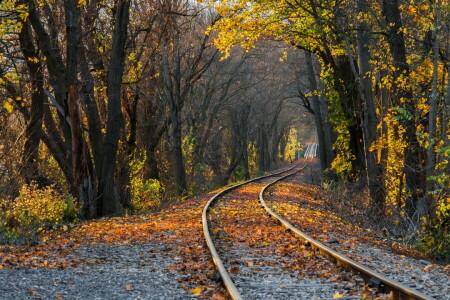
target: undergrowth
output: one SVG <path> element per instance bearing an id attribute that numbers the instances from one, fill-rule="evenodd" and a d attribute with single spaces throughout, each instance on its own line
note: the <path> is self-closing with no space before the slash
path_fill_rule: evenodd
<path id="1" fill-rule="evenodd" d="M 379 237 L 388 239 L 393 242 L 397 242 L 410 249 L 416 249 L 421 253 L 434 258 L 438 261 L 450 263 L 450 199 L 445 199 L 439 202 L 435 218 L 431 219 L 422 219 L 420 225 L 412 220 L 409 216 L 405 214 L 401 207 L 390 206 L 389 213 L 384 213 L 380 211 L 375 211 L 371 205 L 370 199 L 364 181 L 353 183 L 345 183 L 333 181 L 322 182 L 322 188 L 320 191 L 321 197 L 324 201 L 328 209 L 336 213 L 342 219 L 356 225 L 373 230 L 372 232 L 378 232 Z"/>
<path id="2" fill-rule="evenodd" d="M 47 227 L 64 222 L 73 222 L 77 219 L 78 211 L 75 201 L 69 194 L 59 192 L 53 185 L 41 188 L 35 183 L 23 185 L 19 192 L 19 196 L 14 199 L 5 199 L 0 202 L 0 243 L 27 243 L 34 244 L 39 241 L 37 232 L 43 227 Z"/>

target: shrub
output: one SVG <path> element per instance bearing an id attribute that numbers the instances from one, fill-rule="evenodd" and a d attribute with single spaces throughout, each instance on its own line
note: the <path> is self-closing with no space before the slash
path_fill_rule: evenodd
<path id="1" fill-rule="evenodd" d="M 0 232 L 5 240 L 14 240 L 23 235 L 34 235 L 37 228 L 44 225 L 51 224 L 57 224 L 63 221 L 74 221 L 77 216 L 77 208 L 74 200 L 69 194 L 62 194 L 56 190 L 54 186 L 50 186 L 43 188 L 39 188 L 37 184 L 33 183 L 29 185 L 23 185 L 19 192 L 19 196 L 13 200 L 7 199 L 2 201 L 0 208 Z"/>
<path id="2" fill-rule="evenodd" d="M 25 185 L 21 188 L 19 196 L 14 201 L 12 209 L 15 216 L 22 225 L 36 225 L 38 226 L 47 223 L 59 224 L 64 219 L 65 213 L 67 213 L 69 201 L 73 203 L 73 199 L 71 199 L 66 195 L 62 195 L 51 186 L 40 189 L 35 183 L 29 185 Z"/>
<path id="3" fill-rule="evenodd" d="M 161 205 L 162 195 L 164 189 L 159 180 L 153 179 L 145 180 L 137 177 L 132 180 L 132 201 L 131 201 L 133 209 L 137 213 L 145 213 L 155 209 Z"/>
<path id="4" fill-rule="evenodd" d="M 143 172 L 144 174 L 144 170 L 145 154 L 140 158 L 134 158 L 130 159 L 130 188 L 132 196 L 131 199 L 131 203 L 134 213 L 146 213 L 156 209 L 161 206 L 164 190 L 164 188 L 160 181 L 156 179 L 144 179 Z"/>
<path id="5" fill-rule="evenodd" d="M 423 251 L 434 256 L 439 260 L 450 262 L 450 198 L 442 199 L 438 205 L 435 218 L 431 219 L 424 219 L 423 228 L 419 243 L 419 248 Z"/>

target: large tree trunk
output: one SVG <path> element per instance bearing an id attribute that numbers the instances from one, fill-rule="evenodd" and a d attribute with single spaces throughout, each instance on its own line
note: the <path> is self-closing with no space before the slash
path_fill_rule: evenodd
<path id="1" fill-rule="evenodd" d="M 443 121 L 442 132 L 442 139 L 444 142 L 444 148 L 449 147 L 450 147 L 450 137 L 448 133 L 449 128 L 450 112 L 450 64 L 448 64 L 447 67 L 447 81 L 446 94 L 443 100 L 444 104 L 444 108 L 442 111 L 442 120 L 447 120 L 447 122 Z M 450 172 L 450 163 L 448 163 L 446 167 L 446 171 L 448 175 Z M 450 59 L 450 46 L 448 49 L 447 57 L 449 57 Z"/>
<path id="2" fill-rule="evenodd" d="M 38 184 L 42 184 L 42 179 L 40 175 L 38 167 L 39 151 L 39 146 L 43 131 L 42 129 L 44 110 L 44 104 L 46 97 L 44 93 L 42 67 L 40 60 L 36 61 L 39 56 L 34 45 L 29 22 L 25 22 L 19 37 L 21 49 L 26 62 L 30 77 L 32 94 L 31 97 L 31 109 L 28 117 L 25 135 L 25 142 L 22 160 L 23 160 L 23 172 L 26 182 L 30 183 L 35 180 Z"/>
<path id="3" fill-rule="evenodd" d="M 376 156 L 375 152 L 369 151 L 376 139 L 377 117 L 373 98 L 371 77 L 367 75 L 372 71 L 370 64 L 371 57 L 369 52 L 370 36 L 370 29 L 365 21 L 359 21 L 357 25 L 357 43 L 359 74 L 357 74 L 358 80 L 360 97 L 363 103 L 364 111 L 362 128 L 364 133 L 364 150 L 366 162 L 366 171 L 368 183 L 369 193 L 373 206 L 379 213 L 383 213 L 384 201 L 384 196 L 382 192 L 380 173 L 381 175 L 381 169 L 376 160 Z M 367 12 L 367 5 L 364 0 L 358 0 L 358 10 L 361 12 Z"/>
<path id="4" fill-rule="evenodd" d="M 52 152 L 60 165 L 69 182 L 72 183 L 71 164 L 71 131 L 69 123 L 67 121 L 67 109 L 65 99 L 67 93 L 66 66 L 64 65 L 61 52 L 56 42 L 58 38 L 55 24 L 51 14 L 51 10 L 47 3 L 42 7 L 47 19 L 47 27 L 44 26 L 42 22 L 43 17 L 39 13 L 34 0 L 26 0 L 29 14 L 28 19 L 34 30 L 38 41 L 40 50 L 46 59 L 45 62 L 48 72 L 49 81 L 53 89 L 54 96 L 44 89 L 44 92 L 51 101 L 53 105 L 58 108 L 57 113 L 59 124 L 62 129 L 63 137 L 60 135 L 52 115 L 49 109 L 44 107 L 44 122 L 47 129 L 47 135 L 45 136 L 46 144 L 57 147 L 49 148 L 58 152 Z M 53 138 L 53 142 L 49 141 Z M 72 185 L 72 192 L 74 192 Z"/>
<path id="5" fill-rule="evenodd" d="M 420 190 L 424 190 L 425 177 L 421 174 L 419 146 L 415 135 L 416 131 L 414 119 L 415 113 L 415 107 L 412 98 L 412 91 L 407 88 L 398 87 L 397 91 L 395 92 L 393 104 L 399 106 L 404 106 L 407 116 L 401 118 L 400 122 L 405 130 L 403 138 L 407 143 L 407 147 L 405 148 L 404 171 L 406 178 L 406 188 L 409 195 L 407 202 L 408 213 L 415 223 L 419 222 L 421 216 L 425 214 L 427 210 L 427 205 L 419 193 Z M 386 23 L 391 25 L 388 28 L 388 41 L 393 58 L 393 64 L 395 68 L 394 75 L 394 82 L 401 76 L 409 77 L 410 69 L 406 59 L 406 49 L 403 34 L 401 30 L 402 26 L 398 0 L 383 0 L 383 12 L 386 19 Z M 400 99 L 404 100 L 404 104 L 401 103 Z"/>
<path id="6" fill-rule="evenodd" d="M 71 129 L 69 124 L 66 119 L 67 115 L 66 99 L 67 93 L 67 70 L 64 64 L 62 54 L 57 43 L 58 35 L 49 4 L 44 4 L 42 7 L 46 17 L 40 15 L 34 0 L 28 0 L 27 2 L 29 10 L 29 20 L 35 32 L 39 42 L 40 49 L 47 60 L 45 60 L 49 75 L 49 81 L 53 89 L 54 97 L 50 98 L 62 109 L 58 111 L 59 122 L 62 129 L 66 151 L 66 159 L 71 160 Z M 47 22 L 47 27 L 41 22 L 45 18 Z"/>
<path id="7" fill-rule="evenodd" d="M 185 192 L 187 187 L 186 179 L 186 175 L 182 150 L 182 146 L 181 119 L 180 112 L 177 107 L 171 107 L 171 123 L 170 128 L 171 144 L 171 150 L 173 162 L 173 166 L 175 175 L 177 192 L 181 194 Z"/>
<path id="8" fill-rule="evenodd" d="M 72 162 L 73 184 L 78 201 L 81 218 L 92 218 L 96 216 L 97 212 L 96 213 L 95 180 L 92 174 L 92 167 L 88 148 L 82 133 L 82 128 L 80 108 L 80 103 L 78 95 L 78 86 L 75 84 L 70 84 L 67 100 L 72 131 Z"/>
<path id="9" fill-rule="evenodd" d="M 80 91 L 83 108 L 87 118 L 89 143 L 92 150 L 94 165 L 94 171 L 93 175 L 95 179 L 100 172 L 103 156 L 102 158 L 103 144 L 103 135 L 101 131 L 101 122 L 99 112 L 94 93 L 94 80 L 90 71 L 85 55 L 83 43 L 79 48 L 80 75 L 81 79 L 81 91 Z"/>
<path id="10" fill-rule="evenodd" d="M 116 192 L 115 182 L 116 159 L 122 123 L 121 86 L 124 67 L 125 51 L 125 45 L 129 20 L 129 16 L 130 0 L 119 0 L 117 3 L 114 29 L 113 42 L 109 67 L 107 92 L 108 102 L 108 115 L 106 129 L 106 134 L 104 140 L 102 169 L 100 173 L 98 195 L 98 199 L 99 213 L 104 216 L 120 214 L 122 209 Z"/>
<path id="11" fill-rule="evenodd" d="M 316 93 L 313 93 L 313 96 L 311 97 L 312 105 L 314 112 L 314 118 L 317 136 L 318 138 L 319 154 L 321 169 L 324 170 L 330 167 L 332 161 L 328 156 L 326 151 L 329 146 L 331 149 L 331 146 L 326 145 L 325 136 L 322 119 L 322 115 L 320 106 L 320 102 L 319 98 Z M 317 91 L 318 87 L 312 61 L 311 53 L 304 50 L 306 62 L 306 66 L 308 74 L 309 87 L 311 91 Z"/>
<path id="12" fill-rule="evenodd" d="M 174 71 L 170 71 L 170 64 L 168 54 L 164 53 L 162 65 L 164 77 L 165 91 L 166 93 L 165 97 L 169 107 L 169 116 L 170 120 L 169 129 L 169 140 L 173 162 L 173 166 L 177 192 L 182 195 L 187 189 L 186 174 L 182 149 L 182 127 L 181 114 L 185 99 L 182 92 L 181 81 L 181 56 L 177 49 L 173 52 L 174 62 Z"/>
<path id="13" fill-rule="evenodd" d="M 67 50 L 66 75 L 67 93 L 66 100 L 68 112 L 70 119 L 71 135 L 72 171 L 74 180 L 73 184 L 82 218 L 92 218 L 96 216 L 95 191 L 95 186 L 91 168 L 89 151 L 83 135 L 80 108 L 81 102 L 79 98 L 78 87 L 78 52 L 80 40 L 79 15 L 78 0 L 67 0 L 64 2 L 65 10 L 66 27 L 67 37 Z"/>
<path id="14" fill-rule="evenodd" d="M 431 193 L 434 188 L 434 181 L 429 178 L 435 174 L 436 154 L 435 148 L 436 146 L 436 132 L 438 112 L 437 112 L 439 101 L 438 79 L 439 55 L 439 44 L 438 31 L 440 27 L 441 17 L 441 1 L 438 0 L 435 4 L 434 12 L 435 10 L 436 19 L 435 28 L 432 35 L 433 45 L 432 49 L 433 57 L 432 91 L 429 104 L 428 125 L 428 147 L 426 153 L 426 190 L 425 194 L 427 203 L 428 214 L 435 218 L 435 212 L 437 205 L 431 196 Z M 446 122 L 447 119 L 443 119 L 442 122 Z"/>

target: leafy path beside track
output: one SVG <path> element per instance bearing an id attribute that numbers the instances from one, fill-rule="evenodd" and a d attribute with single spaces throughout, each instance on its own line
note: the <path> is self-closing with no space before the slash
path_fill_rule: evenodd
<path id="1" fill-rule="evenodd" d="M 207 299 L 223 299 L 227 297 L 224 289 L 216 277 L 216 272 L 203 238 L 201 219 L 202 209 L 212 193 L 174 205 L 159 213 L 148 215 L 106 219 L 79 223 L 73 229 L 62 225 L 59 229 L 41 233 L 42 243 L 34 247 L 16 246 L 0 246 L 0 276 L 14 276 L 14 270 L 32 269 L 34 273 L 46 270 L 62 271 L 67 270 L 81 270 L 88 275 L 90 270 L 100 270 L 104 272 L 114 272 L 115 263 L 126 269 L 128 265 L 150 273 L 158 268 L 167 273 L 169 279 L 175 282 L 180 292 L 172 297 L 181 299 L 192 296 L 197 296 Z M 317 222 L 316 218 L 328 215 L 324 211 L 316 210 L 313 215 L 304 217 L 304 226 L 313 226 L 309 229 L 326 233 L 331 226 L 338 228 L 341 235 L 339 239 L 341 243 L 346 235 L 355 246 L 363 239 L 367 243 L 368 239 L 379 247 L 390 248 L 385 242 L 368 237 L 367 231 L 345 223 L 333 217 L 338 223 Z M 0 288 L 0 295 L 17 293 L 17 299 L 25 299 L 29 297 L 41 298 L 72 299 L 72 290 L 64 291 L 65 286 L 58 285 L 50 294 L 45 294 L 44 287 L 38 291 L 34 281 L 27 286 L 26 271 L 21 283 L 9 282 Z M 304 188 L 301 197 L 299 191 L 301 182 L 292 180 L 276 191 L 277 197 L 295 198 L 299 201 L 310 200 L 314 202 L 315 187 Z M 137 284 L 127 284 L 126 277 L 117 288 L 123 290 L 124 295 L 138 295 L 143 299 L 153 297 L 144 288 Z M 289 203 L 279 204 L 292 214 L 300 211 Z M 292 246 L 281 245 L 277 251 L 290 251 Z M 258 190 L 246 191 L 252 194 L 257 200 Z M 398 248 L 405 256 L 412 253 Z M 286 262 L 286 266 L 295 269 L 294 265 Z M 302 246 L 294 244 L 294 249 Z M 113 257 L 107 253 L 117 253 Z M 242 244 L 251 243 L 242 240 Z M 326 236 L 327 240 L 333 236 Z M 106 288 L 109 282 L 105 282 Z M 161 290 L 165 286 L 159 286 Z"/>

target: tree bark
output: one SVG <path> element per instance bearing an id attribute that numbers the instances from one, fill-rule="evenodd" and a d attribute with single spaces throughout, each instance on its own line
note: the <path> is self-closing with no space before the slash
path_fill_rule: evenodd
<path id="1" fill-rule="evenodd" d="M 178 107 L 172 106 L 171 111 L 171 123 L 169 127 L 170 131 L 171 141 L 171 149 L 172 157 L 174 165 L 174 170 L 176 182 L 176 187 L 179 194 L 183 194 L 186 190 L 187 186 L 186 179 L 186 175 L 182 150 L 181 117 L 180 112 Z"/>
<path id="2" fill-rule="evenodd" d="M 419 195 L 419 191 L 425 188 L 424 183 L 425 179 L 421 171 L 419 160 L 421 155 L 415 133 L 416 132 L 414 119 L 415 113 L 415 107 L 412 101 L 412 93 L 411 89 L 399 87 L 395 92 L 394 106 L 404 106 L 407 116 L 403 116 L 400 121 L 406 132 L 403 136 L 408 146 L 405 148 L 404 171 L 406 178 L 406 188 L 409 195 L 407 202 L 407 206 L 408 214 L 413 218 L 413 222 L 418 223 L 420 219 L 428 210 L 426 201 Z M 395 68 L 394 75 L 394 82 L 401 76 L 408 78 L 410 73 L 410 68 L 406 59 L 406 49 L 403 34 L 401 30 L 402 24 L 398 0 L 383 0 L 383 12 L 385 16 L 387 25 L 389 23 L 388 32 L 388 41 L 393 59 L 393 64 Z M 402 98 L 405 103 L 401 103 Z"/>
<path id="3" fill-rule="evenodd" d="M 436 18 L 435 28 L 432 34 L 433 45 L 432 49 L 433 61 L 432 86 L 432 92 L 429 103 L 428 124 L 428 147 L 426 150 L 426 187 L 425 194 L 427 203 L 428 213 L 430 216 L 435 217 L 435 211 L 437 206 L 430 194 L 434 188 L 434 181 L 429 178 L 435 174 L 436 154 L 435 148 L 436 144 L 436 122 L 438 115 L 437 111 L 439 102 L 438 77 L 439 57 L 439 46 L 438 31 L 440 27 L 441 17 L 440 9 L 442 9 L 440 0 L 437 0 L 435 4 L 434 10 Z M 447 119 L 443 119 L 442 122 L 446 122 Z"/>
<path id="4" fill-rule="evenodd" d="M 80 216 L 83 218 L 92 218 L 96 216 L 95 189 L 94 179 L 92 173 L 91 163 L 89 151 L 83 135 L 80 108 L 81 102 L 79 98 L 78 83 L 78 54 L 80 43 L 80 30 L 79 26 L 80 16 L 79 8 L 77 0 L 68 0 L 64 1 L 67 43 L 66 54 L 67 58 L 66 65 L 66 86 L 67 94 L 66 98 L 67 108 L 70 119 L 71 135 L 72 170 L 74 181 L 73 183 L 80 210 Z"/>
<path id="5" fill-rule="evenodd" d="M 44 109 L 44 104 L 46 97 L 44 92 L 42 66 L 39 56 L 34 45 L 30 26 L 29 22 L 24 22 L 22 29 L 19 35 L 20 46 L 26 62 L 30 77 L 32 94 L 31 97 L 31 109 L 28 117 L 25 135 L 25 144 L 22 158 L 23 162 L 23 173 L 28 184 L 35 180 L 39 184 L 41 184 L 41 177 L 39 171 L 38 161 L 39 157 L 39 146 L 43 131 L 42 127 L 43 123 Z"/>
<path id="6" fill-rule="evenodd" d="M 94 179 L 92 175 L 92 169 L 90 163 L 90 157 L 88 148 L 82 134 L 82 127 L 80 109 L 80 103 L 78 95 L 78 86 L 75 84 L 71 84 L 68 89 L 67 101 L 69 110 L 69 114 L 71 122 L 72 136 L 72 163 L 73 183 L 78 201 L 80 212 L 80 216 L 83 218 L 93 218 L 96 216 L 95 187 Z"/>
<path id="7" fill-rule="evenodd" d="M 376 160 L 376 154 L 369 150 L 376 139 L 377 119 L 372 90 L 372 81 L 369 75 L 372 70 L 370 63 L 371 56 L 369 51 L 370 39 L 370 30 L 368 25 L 363 19 L 357 23 L 357 36 L 358 68 L 359 74 L 357 74 L 360 97 L 363 103 L 364 110 L 362 127 L 364 135 L 364 148 L 366 163 L 366 171 L 370 198 L 372 202 L 372 206 L 376 209 L 378 214 L 382 213 L 384 208 L 384 196 L 382 192 L 381 181 L 380 177 L 381 169 Z M 368 9 L 365 0 L 358 0 L 357 4 L 359 12 L 366 13 Z"/>
<path id="8" fill-rule="evenodd" d="M 103 135 L 101 129 L 101 121 L 97 104 L 95 100 L 94 89 L 94 80 L 90 71 L 85 55 L 84 45 L 82 43 L 79 48 L 79 62 L 81 83 L 80 90 L 81 97 L 83 108 L 87 118 L 89 143 L 91 147 L 94 161 L 94 171 L 93 175 L 96 179 L 100 171 L 103 158 L 102 154 L 103 148 Z"/>
<path id="9" fill-rule="evenodd" d="M 326 144 L 321 111 L 319 97 L 314 92 L 311 98 L 312 105 L 314 112 L 314 118 L 317 136 L 318 137 L 319 155 L 321 169 L 324 170 L 330 167 L 332 162 L 327 156 L 327 151 L 326 153 L 327 146 Z M 311 91 L 318 91 L 318 87 L 312 61 L 311 53 L 307 51 L 304 51 L 305 57 L 306 67 L 308 74 L 309 87 Z"/>
<path id="10" fill-rule="evenodd" d="M 118 0 L 116 10 L 112 49 L 108 73 L 108 84 L 107 88 L 108 106 L 108 114 L 103 149 L 103 162 L 99 180 L 98 201 L 99 213 L 103 216 L 108 216 L 121 214 L 122 209 L 116 192 L 115 182 L 116 160 L 122 122 L 121 86 L 124 67 L 125 53 L 125 45 L 129 20 L 130 0 Z"/>

